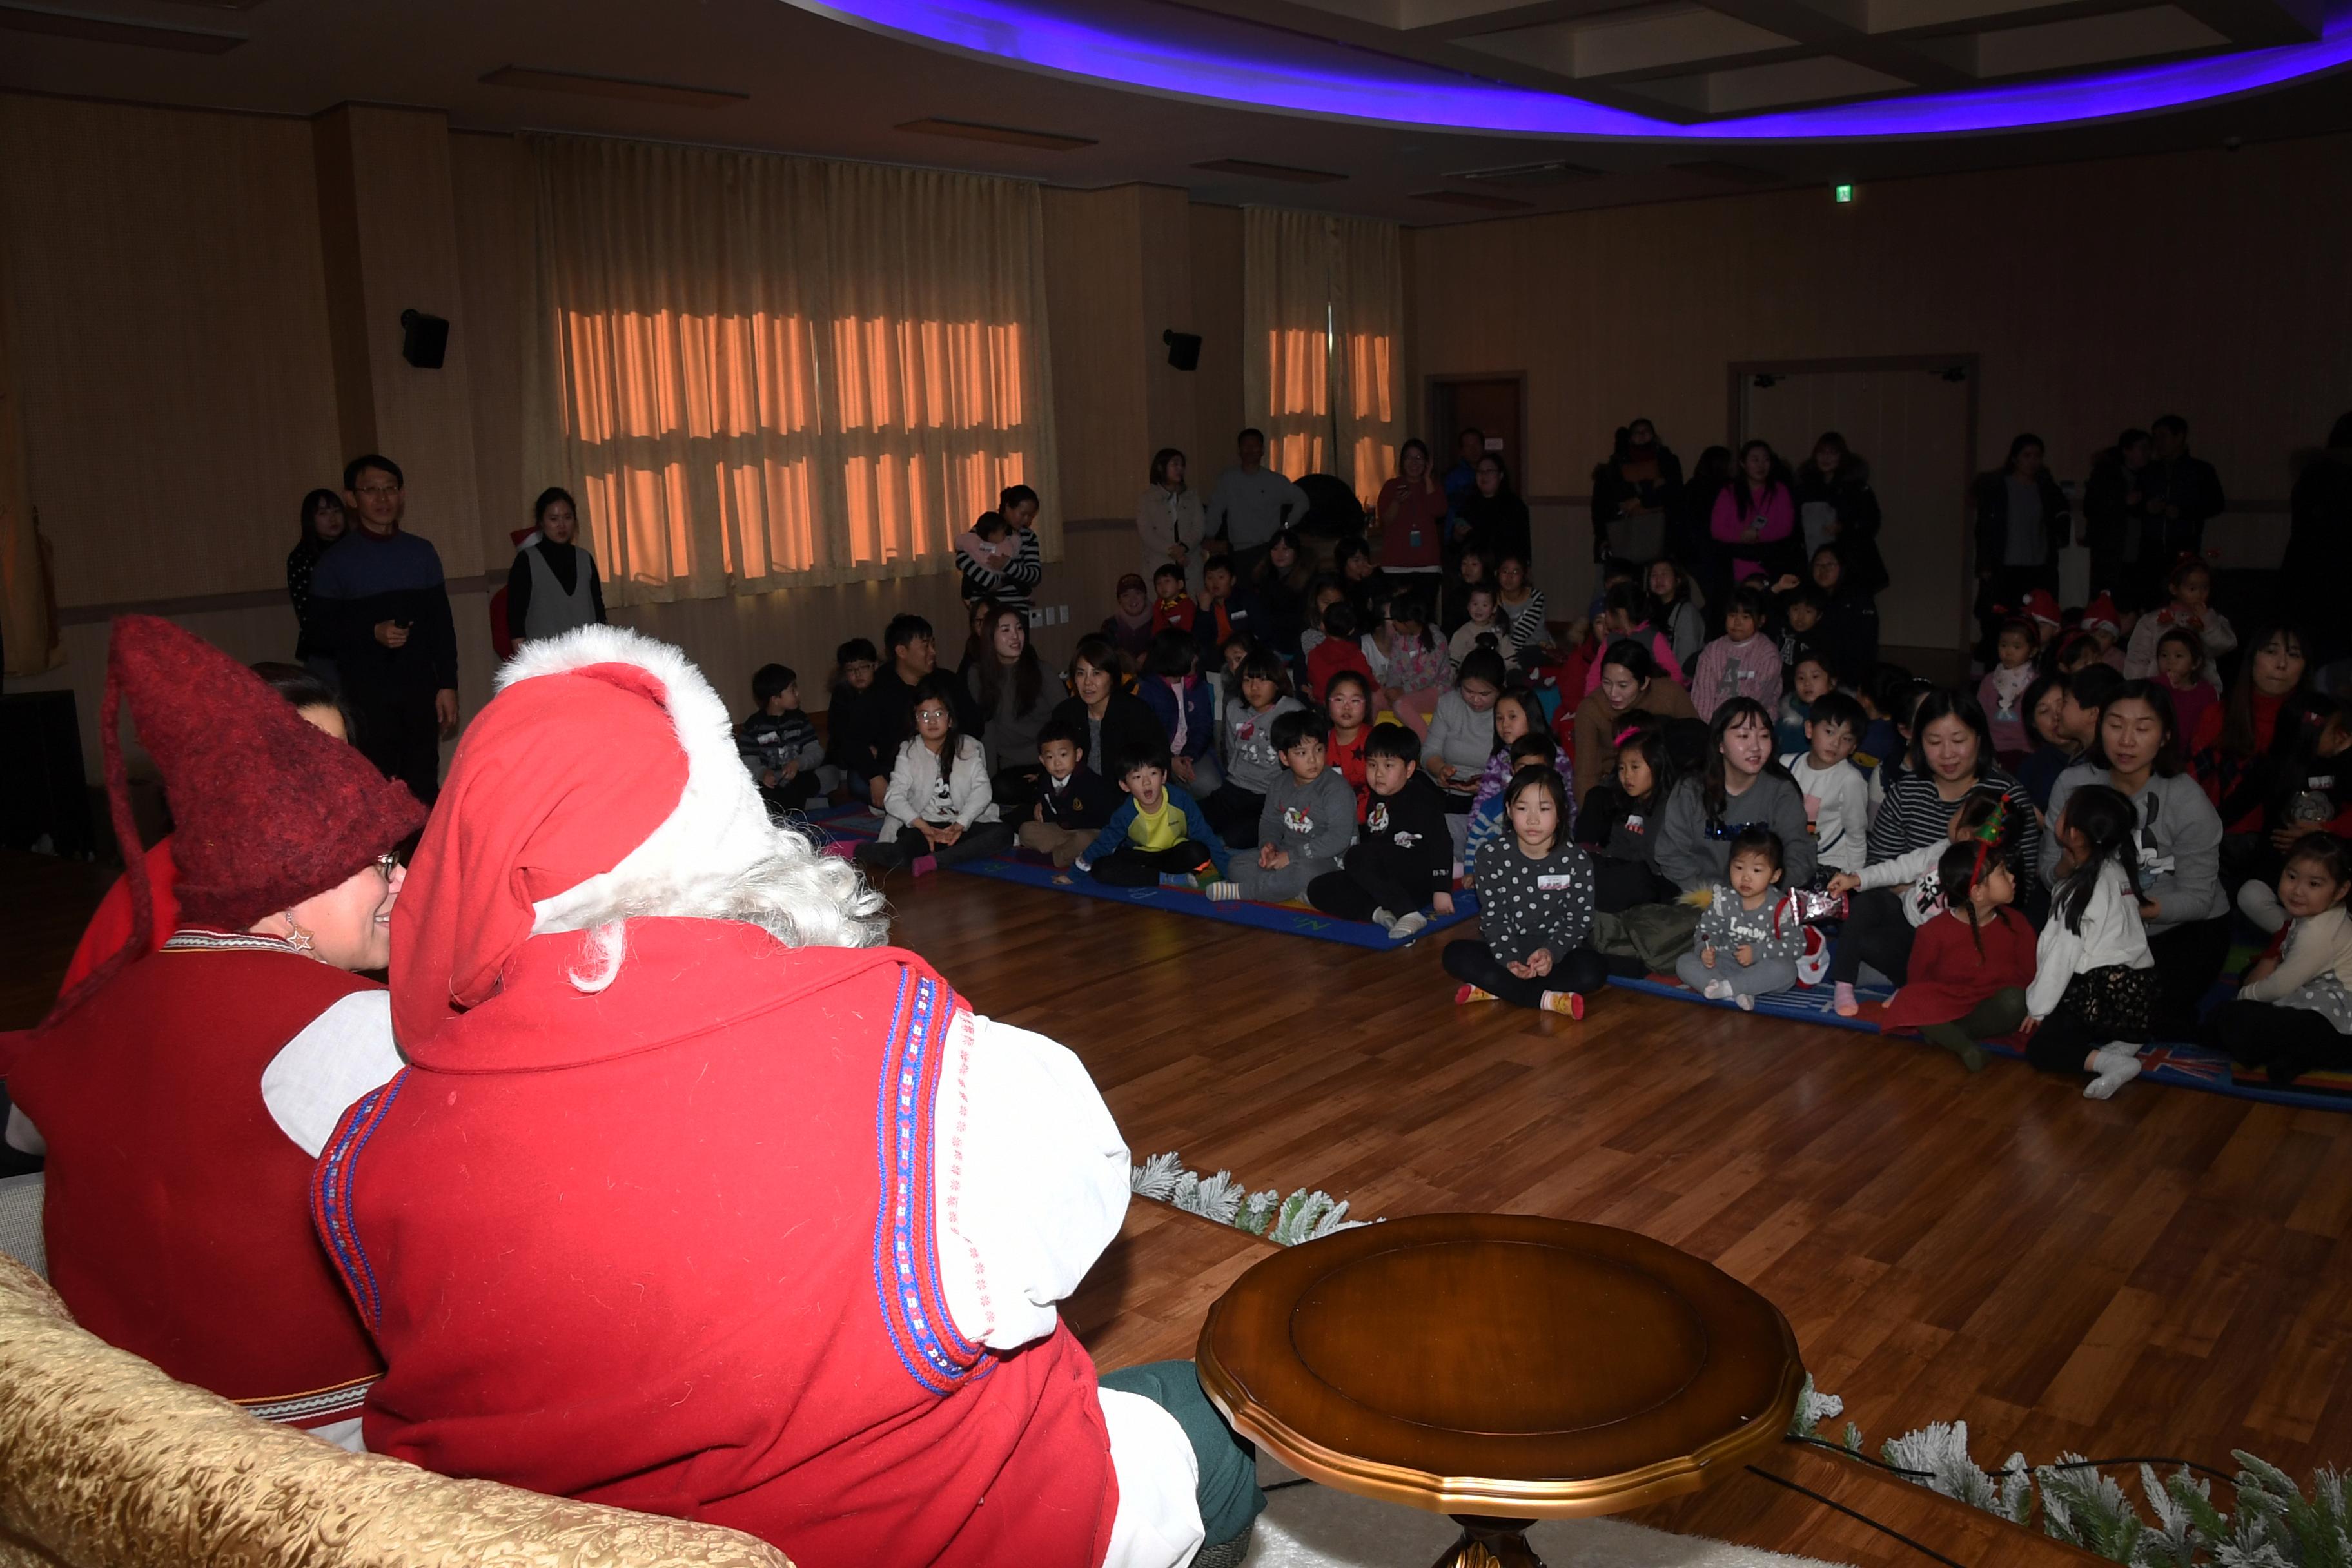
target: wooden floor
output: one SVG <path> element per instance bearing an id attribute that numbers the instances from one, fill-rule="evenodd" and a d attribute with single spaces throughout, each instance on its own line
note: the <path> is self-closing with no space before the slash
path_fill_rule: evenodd
<path id="1" fill-rule="evenodd" d="M 1709 1258 L 1773 1300 L 1792 1321 L 1808 1367 L 1875 1441 L 1935 1419 L 1966 1419 L 1980 1463 L 2025 1455 L 2178 1456 L 2234 1470 L 2230 1450 L 2245 1447 L 2299 1474 L 2352 1455 L 2352 1256 L 2341 1240 L 2352 1205 L 2352 1118 L 2137 1085 L 2104 1105 L 2005 1060 L 1969 1080 L 1951 1058 L 1918 1046 L 1607 992 L 1582 1023 L 1488 1005 L 1456 1009 L 1433 941 L 1378 953 L 948 874 L 891 882 L 897 940 L 930 959 L 978 1010 L 1060 1038 L 1087 1062 L 1138 1156 L 1172 1149 L 1202 1171 L 1228 1167 L 1255 1187 L 1325 1187 L 1366 1217 L 1455 1210 L 1538 1213 L 1628 1226 Z M 1260 1243 L 1155 1205 L 1138 1205 L 1123 1238 L 1070 1307 L 1070 1319 L 1107 1366 L 1189 1352 L 1205 1307 L 1257 1255 Z M 0 855 L 0 1028 L 37 1018 L 102 877 Z M 1637 1517 L 1666 1527 L 1873 1566 L 1930 1561 L 1793 1494 L 1746 1479 Z M 1906 1530 L 1967 1564 L 2053 1561 L 1906 1486 L 1890 1489 L 1838 1460 L 1791 1451 L 1769 1466 Z"/>

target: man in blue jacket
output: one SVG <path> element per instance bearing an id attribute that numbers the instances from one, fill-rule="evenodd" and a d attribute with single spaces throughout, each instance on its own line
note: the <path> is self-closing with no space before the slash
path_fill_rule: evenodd
<path id="1" fill-rule="evenodd" d="M 388 777 L 399 780 L 428 807 L 438 795 L 439 742 L 456 731 L 457 716 L 456 635 L 442 565 L 430 542 L 402 531 L 405 483 L 399 467 L 386 457 L 370 454 L 352 459 L 343 473 L 347 504 L 358 525 L 320 560 L 312 582 L 312 614 L 332 653 L 353 720 L 353 743 Z"/>

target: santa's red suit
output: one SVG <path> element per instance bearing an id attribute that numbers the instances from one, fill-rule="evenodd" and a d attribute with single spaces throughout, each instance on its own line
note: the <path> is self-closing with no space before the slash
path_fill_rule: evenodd
<path id="1" fill-rule="evenodd" d="M 1190 1449 L 1171 1418 L 1142 1399 L 1098 1390 L 1093 1365 L 1054 1311 L 1116 1231 L 1127 1200 L 1127 1150 L 1081 1066 L 1052 1042 L 979 1018 L 914 954 L 879 946 L 879 903 L 849 866 L 769 823 L 715 693 L 676 651 L 618 628 L 593 627 L 528 646 L 463 741 L 394 918 L 394 1009 L 408 1069 L 352 1109 L 317 1164 L 315 1220 L 388 1365 L 366 1409 L 367 1447 L 439 1470 L 742 1529 L 776 1543 L 802 1564 L 1177 1564 L 1201 1540 Z"/>
<path id="2" fill-rule="evenodd" d="M 398 1068 L 384 988 L 306 955 L 289 941 L 247 929 L 353 878 L 423 823 L 423 809 L 344 742 L 312 727 L 252 672 L 180 628 L 152 617 L 123 617 L 111 638 L 104 741 L 117 835 L 133 844 L 114 706 L 127 697 L 176 819 L 177 931 L 156 952 L 149 937 L 156 905 L 140 859 L 126 872 L 125 921 L 8 1068 L 11 1142 L 47 1152 L 43 1222 L 51 1279 L 80 1322 L 109 1342 L 263 1415 L 345 1438 L 381 1363 L 312 1233 L 308 1199 L 312 1162 L 345 1107 Z"/>

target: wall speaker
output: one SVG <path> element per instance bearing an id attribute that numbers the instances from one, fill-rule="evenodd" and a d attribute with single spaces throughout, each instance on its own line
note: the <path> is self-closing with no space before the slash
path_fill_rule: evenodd
<path id="1" fill-rule="evenodd" d="M 1168 363 L 1178 371 L 1192 372 L 1197 369 L 1202 340 L 1199 334 L 1181 332 L 1170 329 L 1163 331 L 1162 338 L 1168 348 Z"/>
<path id="2" fill-rule="evenodd" d="M 400 320 L 404 329 L 403 355 L 407 363 L 417 368 L 436 369 L 443 367 L 450 324 L 446 319 L 412 310 L 403 310 Z"/>

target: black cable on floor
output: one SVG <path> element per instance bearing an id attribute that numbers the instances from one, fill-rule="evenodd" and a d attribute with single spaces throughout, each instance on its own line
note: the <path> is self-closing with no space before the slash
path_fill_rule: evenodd
<path id="1" fill-rule="evenodd" d="M 1755 1466 L 1748 1466 L 1749 1473 L 1800 1494 L 1860 1522 L 1909 1547 L 1946 1568 L 1968 1568 L 1962 1564 L 1887 1525 L 1801 1484 Z"/>

